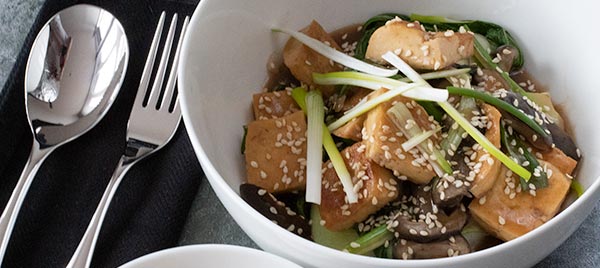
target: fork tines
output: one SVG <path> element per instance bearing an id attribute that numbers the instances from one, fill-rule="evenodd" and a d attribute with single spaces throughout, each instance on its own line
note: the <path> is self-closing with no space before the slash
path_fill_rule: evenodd
<path id="1" fill-rule="evenodd" d="M 151 78 L 155 59 L 158 51 L 165 20 L 166 12 L 162 11 L 152 42 L 149 54 L 145 64 L 134 105 L 134 106 L 155 107 L 157 110 L 166 108 L 172 111 L 179 109 L 179 104 L 174 92 L 177 76 L 177 69 L 180 51 L 189 20 L 189 16 L 186 16 L 184 20 L 174 56 L 172 59 L 171 67 L 167 83 L 162 91 L 164 79 L 168 64 L 177 25 L 178 16 L 177 12 L 173 15 L 163 47 L 162 53 L 158 68 L 154 76 L 154 81 L 151 88 L 149 88 L 149 82 Z"/>

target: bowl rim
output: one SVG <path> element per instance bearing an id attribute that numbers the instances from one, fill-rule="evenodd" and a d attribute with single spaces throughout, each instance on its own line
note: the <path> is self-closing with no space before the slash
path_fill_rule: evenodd
<path id="1" fill-rule="evenodd" d="M 453 257 L 447 257 L 435 259 L 416 259 L 410 260 L 388 259 L 352 254 L 324 246 L 312 241 L 307 240 L 288 231 L 269 220 L 242 199 L 229 185 L 219 173 L 206 154 L 195 130 L 194 123 L 189 107 L 187 93 L 186 73 L 184 69 L 190 57 L 181 57 L 178 67 L 179 71 L 178 80 L 181 95 L 180 102 L 184 123 L 190 127 L 186 128 L 189 134 L 190 140 L 199 161 L 212 187 L 220 189 L 225 196 L 217 195 L 222 204 L 224 198 L 228 198 L 254 221 L 280 236 L 291 239 L 290 243 L 297 245 L 302 248 L 319 250 L 321 255 L 327 255 L 337 258 L 341 258 L 354 263 L 368 263 L 374 265 L 383 265 L 387 266 L 397 264 L 422 266 L 449 264 L 448 262 L 466 262 L 491 256 L 507 250 L 515 245 L 529 241 L 539 239 L 546 230 L 553 227 L 554 223 L 566 221 L 570 217 L 585 203 L 596 202 L 600 199 L 600 176 L 572 203 L 548 221 L 531 231 L 515 239 L 507 241 L 492 247 Z M 185 35 L 181 54 L 186 56 L 193 47 L 189 41 L 196 27 L 201 27 L 198 22 L 207 4 L 214 1 L 204 0 L 199 3 L 191 18 L 188 30 Z M 586 219 L 592 210 L 585 212 Z M 231 215 L 229 208 L 225 207 Z M 584 217 L 579 225 L 584 221 Z"/>

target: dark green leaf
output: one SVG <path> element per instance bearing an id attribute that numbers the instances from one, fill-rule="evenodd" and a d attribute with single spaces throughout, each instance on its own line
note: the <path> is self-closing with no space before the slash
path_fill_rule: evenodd
<path id="1" fill-rule="evenodd" d="M 243 126 L 244 132 L 242 141 L 241 146 L 241 154 L 244 154 L 245 152 L 245 148 L 246 138 L 248 130 L 248 127 L 247 126 Z"/>
<path id="2" fill-rule="evenodd" d="M 522 165 L 526 162 L 530 163 L 525 168 L 533 174 L 528 182 L 523 178 L 520 178 L 520 184 L 523 190 L 529 190 L 529 184 L 534 184 L 537 190 L 548 186 L 548 180 L 546 172 L 544 172 L 537 159 L 532 153 L 528 151 L 522 140 L 516 135 L 511 135 L 506 129 L 505 125 L 502 124 L 500 129 L 501 133 L 501 140 L 502 146 L 506 149 L 509 154 L 519 165 Z M 539 169 L 540 176 L 535 176 L 535 169 Z"/>

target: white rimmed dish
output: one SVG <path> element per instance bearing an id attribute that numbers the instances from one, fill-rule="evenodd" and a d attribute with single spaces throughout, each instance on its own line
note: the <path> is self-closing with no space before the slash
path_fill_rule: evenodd
<path id="1" fill-rule="evenodd" d="M 600 83 L 595 74 L 595 64 L 600 61 L 595 45 L 600 43 L 600 37 L 587 31 L 585 25 L 599 25 L 600 19 L 595 13 L 600 7 L 597 2 L 587 1 L 574 5 L 566 1 L 510 1 L 500 4 L 495 1 L 377 1 L 343 0 L 319 1 L 267 0 L 263 1 L 203 0 L 193 16 L 183 50 L 179 79 L 183 116 L 195 151 L 216 194 L 239 225 L 262 248 L 306 266 L 327 267 L 529 267 L 548 255 L 571 235 L 590 212 L 600 198 L 600 140 L 594 133 L 600 133 L 600 124 L 589 123 L 596 119 L 594 108 L 600 100 Z M 372 16 L 383 12 L 414 13 L 446 16 L 459 19 L 481 19 L 502 24 L 515 36 L 525 53 L 526 66 L 530 73 L 548 87 L 555 102 L 561 104 L 571 124 L 576 140 L 584 155 L 579 172 L 578 179 L 587 192 L 553 219 L 539 228 L 515 240 L 484 250 L 453 258 L 405 261 L 381 259 L 348 254 L 321 246 L 294 235 L 272 223 L 239 198 L 239 184 L 244 181 L 243 157 L 239 150 L 243 132 L 241 127 L 251 120 L 250 102 L 252 94 L 259 92 L 267 77 L 266 65 L 270 55 L 281 48 L 289 36 L 270 32 L 272 26 L 300 29 L 315 18 L 329 31 L 355 23 L 360 23 Z"/>
<path id="2" fill-rule="evenodd" d="M 193 245 L 168 249 L 149 254 L 141 257 L 121 266 L 121 268 L 145 268 L 149 267 L 158 268 L 168 268 L 172 267 L 185 268 L 207 267 L 216 268 L 237 268 L 241 267 L 250 268 L 279 267 L 277 268 L 301 268 L 301 267 L 287 260 L 272 254 L 259 250 L 238 246 L 214 244 L 205 244 L 203 245 Z"/>

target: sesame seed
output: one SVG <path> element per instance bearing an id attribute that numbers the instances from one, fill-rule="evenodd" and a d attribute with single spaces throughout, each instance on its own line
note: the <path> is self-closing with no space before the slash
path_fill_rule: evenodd
<path id="1" fill-rule="evenodd" d="M 352 248 L 359 248 L 361 245 L 359 243 L 355 242 L 351 242 L 350 245 Z"/>
<path id="2" fill-rule="evenodd" d="M 501 216 L 498 216 L 498 221 L 500 225 L 505 225 L 506 223 L 505 219 Z"/>
<path id="3" fill-rule="evenodd" d="M 253 168 L 258 168 L 258 163 L 255 161 L 251 161 L 250 164 Z"/>
<path id="4" fill-rule="evenodd" d="M 269 209 L 271 213 L 277 215 L 278 213 L 275 207 L 271 206 Z"/>
<path id="5" fill-rule="evenodd" d="M 267 192 L 267 191 L 263 189 L 259 189 L 257 192 L 259 196 L 264 196 Z"/>
<path id="6" fill-rule="evenodd" d="M 484 205 L 486 202 L 486 196 L 481 197 L 478 201 L 478 202 L 480 205 Z"/>
<path id="7" fill-rule="evenodd" d="M 305 59 L 305 64 L 311 66 L 312 65 L 310 61 L 306 60 Z"/>
<path id="8" fill-rule="evenodd" d="M 265 171 L 261 170 L 260 173 L 261 180 L 262 179 L 266 179 L 267 177 L 267 175 Z"/>

